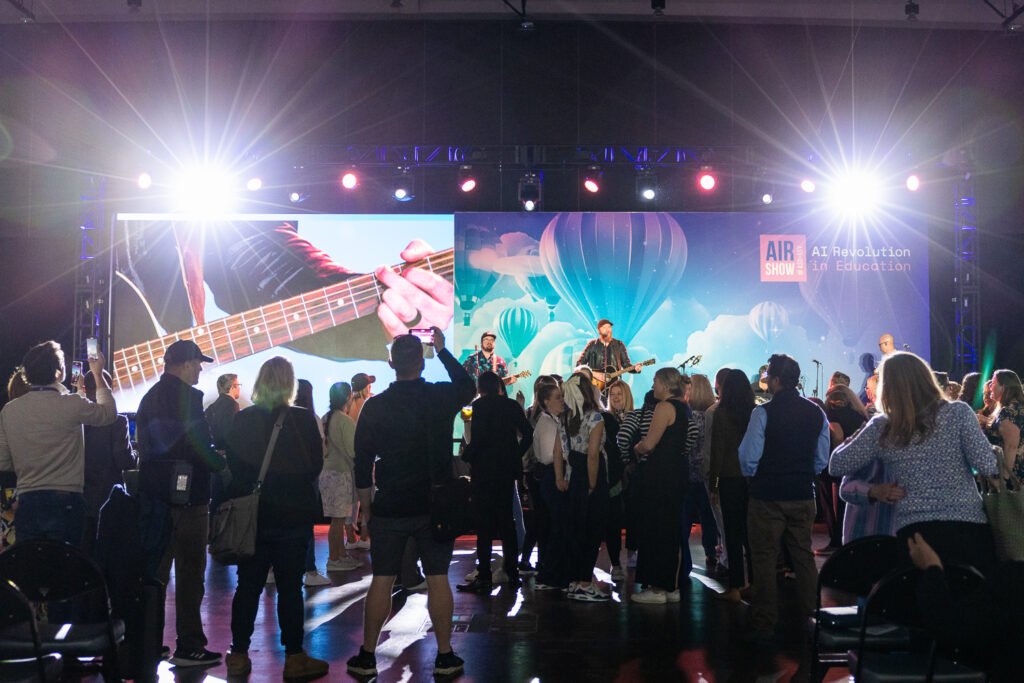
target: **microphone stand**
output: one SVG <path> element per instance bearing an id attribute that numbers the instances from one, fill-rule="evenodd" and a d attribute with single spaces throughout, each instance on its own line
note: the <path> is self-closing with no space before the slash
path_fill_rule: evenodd
<path id="1" fill-rule="evenodd" d="M 819 394 L 823 371 L 821 362 L 812 359 L 812 361 L 816 366 L 816 383 L 815 387 L 813 391 L 813 397 L 818 398 Z"/>

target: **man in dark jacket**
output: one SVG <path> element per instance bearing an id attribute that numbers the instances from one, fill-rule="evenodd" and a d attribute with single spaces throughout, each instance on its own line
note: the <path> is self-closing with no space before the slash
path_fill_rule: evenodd
<path id="1" fill-rule="evenodd" d="M 146 550 L 147 573 L 167 585 L 171 564 L 175 564 L 177 647 L 171 662 L 177 666 L 211 665 L 219 662 L 221 655 L 204 649 L 208 642 L 204 632 L 200 608 L 205 589 L 204 580 L 207 560 L 208 516 L 210 496 L 210 473 L 224 468 L 224 459 L 212 448 L 209 428 L 203 416 L 201 392 L 192 386 L 197 383 L 203 362 L 212 362 L 192 340 L 180 340 L 167 347 L 163 356 L 165 372 L 141 400 L 136 419 L 140 464 L 141 541 Z"/>
<path id="2" fill-rule="evenodd" d="M 205 411 L 204 416 L 209 426 L 213 444 L 219 453 L 226 458 L 227 439 L 232 427 L 235 417 L 239 413 L 240 407 L 238 401 L 241 385 L 236 374 L 230 373 L 219 376 L 217 381 L 218 397 Z M 224 498 L 225 476 L 229 470 L 225 469 L 220 473 L 211 474 L 211 495 L 210 512 L 212 516 Z"/>
<path id="3" fill-rule="evenodd" d="M 513 509 L 516 482 L 522 477 L 522 458 L 532 445 L 533 431 L 521 407 L 517 402 L 502 395 L 501 380 L 495 372 L 485 372 L 478 377 L 478 391 L 481 396 L 473 402 L 472 433 L 470 441 L 463 453 L 463 459 L 471 465 L 474 512 L 476 517 L 478 574 L 474 581 L 456 586 L 462 592 L 489 593 L 492 587 L 490 556 L 493 538 L 500 535 L 505 568 L 510 585 L 515 586 L 518 581 L 518 548 Z"/>
<path id="4" fill-rule="evenodd" d="M 453 601 L 447 575 L 454 544 L 434 541 L 430 526 L 429 505 L 432 482 L 452 475 L 452 434 L 455 415 L 472 399 L 475 387 L 471 377 L 446 348 L 442 331 L 434 326 L 432 343 L 452 382 L 428 383 L 420 377 L 424 367 L 423 344 L 413 334 L 396 337 L 391 349 L 391 364 L 397 379 L 385 391 L 368 399 L 362 409 L 355 433 L 355 483 L 364 517 L 371 530 L 372 581 L 365 600 L 364 639 L 359 653 L 348 660 L 348 671 L 357 676 L 376 676 L 375 648 L 382 628 L 391 611 L 391 589 L 400 570 L 407 539 L 415 540 L 427 580 L 428 608 L 438 646 L 434 674 L 447 676 L 462 673 L 463 661 L 452 651 L 450 641 Z M 371 486 L 376 489 L 371 508 Z"/>
<path id="5" fill-rule="evenodd" d="M 828 421 L 819 407 L 800 396 L 796 388 L 800 374 L 799 364 L 789 355 L 775 354 L 769 359 L 766 382 L 773 399 L 754 409 L 739 451 L 741 472 L 750 479 L 747 525 L 753 570 L 753 594 L 749 622 L 755 642 L 766 643 L 772 640 L 777 617 L 776 563 L 781 541 L 786 543 L 796 574 L 798 603 L 802 612 L 809 615 L 815 609 L 817 572 L 811 547 L 811 535 L 815 514 L 815 475 L 828 465 L 830 438 Z"/>

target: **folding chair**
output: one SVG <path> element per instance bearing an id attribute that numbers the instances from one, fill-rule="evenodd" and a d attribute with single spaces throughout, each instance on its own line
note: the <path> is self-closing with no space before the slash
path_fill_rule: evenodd
<path id="1" fill-rule="evenodd" d="M 890 572 L 900 561 L 899 543 L 894 536 L 874 535 L 854 540 L 841 547 L 825 563 L 819 572 L 815 615 L 809 618 L 809 627 L 812 633 L 812 681 L 821 681 L 830 667 L 849 665 L 849 651 L 858 646 L 860 632 L 861 616 L 858 606 L 826 608 L 822 606 L 822 592 L 824 588 L 842 591 L 864 599 L 870 592 L 876 582 Z M 870 649 L 888 649 L 906 644 L 909 636 L 906 629 L 895 629 L 867 639 L 866 646 Z"/>
<path id="2" fill-rule="evenodd" d="M 42 623 L 38 625 L 42 652 L 57 652 L 66 657 L 102 657 L 102 674 L 105 681 L 119 681 L 117 646 L 124 638 L 124 623 L 112 617 L 108 592 L 99 567 L 84 553 L 71 545 L 46 541 L 20 541 L 0 554 L 0 575 L 13 581 L 32 603 L 46 603 L 50 615 L 63 611 L 75 615 L 66 623 Z M 12 633 L 0 639 L 0 649 L 27 657 L 33 656 L 35 646 L 29 634 Z"/>
<path id="3" fill-rule="evenodd" d="M 858 683 L 917 683 L 921 681 L 945 683 L 985 683 L 986 673 L 958 663 L 956 652 L 939 654 L 936 640 L 927 635 L 925 621 L 918 605 L 917 588 L 922 572 L 915 567 L 894 571 L 878 582 L 867 598 L 857 650 L 850 653 L 849 669 Z M 886 652 L 869 650 L 865 646 L 872 616 L 891 624 L 904 626 L 925 637 L 913 641 L 910 647 Z M 946 565 L 945 572 L 951 591 L 955 594 L 976 589 L 984 579 L 973 567 Z"/>
<path id="4" fill-rule="evenodd" d="M 4 579 L 0 584 L 0 680 L 12 683 L 35 681 L 42 683 L 59 680 L 62 670 L 62 661 L 59 654 L 45 654 L 42 649 L 34 608 L 14 583 Z M 32 645 L 32 659 L 26 659 L 23 652 L 15 651 L 8 651 L 4 644 L 7 639 L 12 637 L 28 640 Z"/>

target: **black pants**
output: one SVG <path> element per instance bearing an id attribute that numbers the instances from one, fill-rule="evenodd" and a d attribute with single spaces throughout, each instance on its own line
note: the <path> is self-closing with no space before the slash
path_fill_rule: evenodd
<path id="1" fill-rule="evenodd" d="M 838 495 L 839 480 L 835 479 L 825 472 L 818 475 L 816 479 L 816 491 L 818 502 L 830 539 L 829 545 L 836 547 L 842 547 L 842 537 L 843 517 L 845 510 L 845 502 Z"/>
<path id="2" fill-rule="evenodd" d="M 592 580 L 594 568 L 607 524 L 608 493 L 606 468 L 602 459 L 600 463 L 595 490 L 589 493 L 589 481 L 585 454 L 573 451 L 569 454 L 573 472 L 568 493 L 569 521 L 569 546 L 568 581 L 587 582 Z"/>
<path id="3" fill-rule="evenodd" d="M 719 483 L 719 492 L 726 543 L 726 551 L 729 568 L 729 583 L 731 588 L 739 588 L 747 585 L 746 576 L 753 576 L 753 571 L 750 565 L 751 558 L 747 532 L 748 486 L 745 477 L 721 477 Z M 746 551 L 746 562 L 744 558 L 744 551 Z"/>
<path id="4" fill-rule="evenodd" d="M 538 569 L 537 582 L 561 588 L 568 584 L 569 533 L 568 514 L 568 497 L 566 492 L 559 491 L 556 486 L 553 466 L 543 472 L 541 482 L 541 491 L 546 507 L 548 524 L 546 542 L 540 546 L 541 555 Z"/>
<path id="5" fill-rule="evenodd" d="M 607 523 L 605 527 L 604 540 L 612 567 L 619 566 L 622 543 L 622 534 L 624 515 L 623 495 L 616 495 L 608 498 L 607 513 Z"/>
<path id="6" fill-rule="evenodd" d="M 644 467 L 644 472 L 640 484 L 640 517 L 642 524 L 638 534 L 638 550 L 636 574 L 636 582 L 667 591 L 676 590 L 681 553 L 681 520 L 685 494 L 686 480 L 685 461 L 671 462 L 657 454 L 652 454 Z"/>
<path id="7" fill-rule="evenodd" d="M 550 526 L 550 513 L 546 502 L 541 490 L 541 482 L 546 470 L 553 470 L 552 466 L 537 465 L 534 471 L 526 473 L 525 480 L 531 506 L 529 515 L 524 514 L 526 533 L 521 551 L 521 563 L 528 563 L 535 544 L 538 549 L 538 570 L 543 563 Z"/>
<path id="8" fill-rule="evenodd" d="M 518 574 L 518 540 L 515 528 L 513 509 L 513 494 L 514 480 L 473 480 L 473 501 L 477 523 L 477 548 L 478 570 L 480 578 L 486 580 L 491 578 L 491 565 L 490 558 L 493 539 L 501 538 L 505 571 L 511 580 Z"/>

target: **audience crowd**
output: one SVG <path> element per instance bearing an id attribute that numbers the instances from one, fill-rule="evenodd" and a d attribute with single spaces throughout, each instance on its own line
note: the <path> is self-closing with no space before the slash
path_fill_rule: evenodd
<path id="1" fill-rule="evenodd" d="M 178 666 L 217 664 L 223 655 L 209 651 L 198 608 L 204 593 L 208 520 L 222 502 L 261 488 L 256 553 L 240 562 L 231 613 L 231 649 L 224 658 L 230 676 L 250 674 L 248 651 L 265 583 L 276 582 L 278 623 L 287 679 L 312 679 L 328 673 L 328 663 L 304 653 L 302 586 L 329 585 L 327 573 L 351 571 L 363 566 L 356 549 L 369 549 L 373 577 L 366 600 L 363 644 L 347 664 L 350 674 L 375 675 L 375 649 L 396 582 L 412 590 L 425 589 L 438 647 L 435 674 L 457 675 L 463 664 L 451 649 L 452 595 L 447 576 L 454 545 L 433 529 L 432 491 L 455 472 L 469 470 L 477 566 L 456 589 L 488 598 L 499 583 L 517 587 L 532 576 L 532 589 L 587 603 L 608 603 L 617 584 L 638 610 L 680 601 L 695 565 L 688 543 L 693 526 L 699 524 L 705 576 L 720 582 L 720 600 L 749 603 L 747 638 L 754 646 L 773 643 L 780 618 L 777 578 L 792 578 L 798 612 L 806 617 L 814 611 L 817 574 L 814 555 L 829 556 L 856 538 L 878 534 L 898 537 L 906 557 L 926 571 L 929 594 L 942 596 L 950 612 L 930 604 L 945 639 L 957 638 L 950 615 L 964 612 L 933 568 L 953 562 L 972 566 L 987 578 L 982 595 L 995 605 L 1000 587 L 1019 607 L 1021 562 L 1000 561 L 981 493 L 994 483 L 1017 488 L 1024 477 L 1024 390 L 1016 372 L 972 373 L 954 383 L 912 353 L 894 351 L 889 334 L 881 339 L 882 365 L 858 385 L 835 371 L 821 400 L 802 396 L 799 365 L 791 356 L 775 353 L 754 377 L 738 368 L 720 368 L 713 378 L 668 367 L 657 370 L 644 397 L 632 393 L 643 381 L 614 381 L 602 392 L 589 367 L 579 366 L 570 377 L 537 376 L 530 407 L 507 396 L 508 379 L 486 370 L 474 379 L 444 348 L 444 336 L 435 328 L 433 341 L 450 382 L 424 382 L 422 342 L 412 335 L 397 338 L 391 352 L 396 381 L 378 396 L 370 390 L 377 378 L 362 373 L 330 387 L 326 414 L 316 418 L 311 383 L 296 379 L 290 361 L 277 356 L 264 363 L 251 389 L 252 406 L 240 410 L 241 382 L 233 373 L 219 377 L 217 399 L 203 411 L 203 394 L 194 388 L 206 357 L 190 340 L 167 347 L 163 375 L 139 405 L 133 449 L 127 418 L 118 415 L 101 354 L 70 390 L 64 384 L 65 358 L 55 341 L 32 347 L 8 383 L 8 401 L 0 413 L 0 473 L 5 491 L 0 536 L 4 546 L 36 538 L 67 542 L 93 554 L 105 499 L 136 469 L 139 535 L 145 576 L 166 583 L 175 564 L 177 645 L 165 654 Z M 997 679 L 1006 675 L 1005 661 L 986 655 L 1020 643 L 1020 631 L 986 623 L 987 638 L 968 641 Z M 329 523 L 326 573 L 316 567 L 313 524 Z M 465 435 L 453 450 L 452 427 L 462 407 Z M 812 549 L 812 525 L 821 521 L 829 541 Z M 1020 624 L 1020 610 L 1002 609 L 995 618 Z M 492 569 L 492 541 L 501 540 L 502 563 Z M 610 562 L 608 575 L 596 567 L 602 544 Z M 264 478 L 258 476 L 265 453 L 270 459 Z"/>

